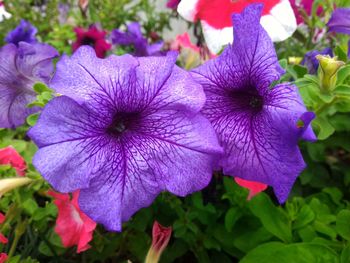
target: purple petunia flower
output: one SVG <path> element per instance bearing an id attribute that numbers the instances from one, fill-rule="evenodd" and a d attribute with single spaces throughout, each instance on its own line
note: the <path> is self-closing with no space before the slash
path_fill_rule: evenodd
<path id="1" fill-rule="evenodd" d="M 130 45 L 134 47 L 134 51 L 133 55 L 138 56 L 143 56 L 160 55 L 164 43 L 161 41 L 153 44 L 149 44 L 146 38 L 142 34 L 140 24 L 137 22 L 133 22 L 128 24 L 127 28 L 127 32 L 123 32 L 117 29 L 113 30 L 111 34 L 112 42 L 117 45 L 128 46 Z"/>
<path id="2" fill-rule="evenodd" d="M 83 46 L 76 51 L 71 58 L 64 56 L 57 64 L 57 71 L 51 83 L 52 88 L 64 95 L 53 99 L 44 109 L 36 125 L 29 131 L 29 135 L 40 148 L 33 160 L 33 164 L 56 190 L 66 193 L 80 189 L 79 205 L 84 213 L 110 230 L 120 231 L 122 222 L 127 220 L 140 208 L 148 206 L 161 191 L 168 191 L 179 196 L 183 196 L 203 188 L 209 183 L 217 155 L 222 151 L 210 122 L 199 113 L 206 99 L 202 87 L 193 80 L 190 74 L 175 65 L 177 54 L 170 52 L 164 57 L 135 58 L 129 55 L 119 56 L 112 55 L 105 59 L 96 58 L 94 50 L 87 46 Z"/>
<path id="3" fill-rule="evenodd" d="M 271 89 L 271 84 L 280 78 L 284 71 L 280 66 L 271 40 L 259 22 L 262 9 L 262 4 L 255 4 L 247 7 L 241 14 L 233 15 L 234 29 L 234 44 L 228 46 L 220 56 L 193 70 L 193 75 L 197 81 L 203 85 L 207 100 L 202 112 L 209 118 L 217 132 L 220 141 L 224 148 L 225 154 L 221 161 L 224 173 L 247 180 L 259 182 L 272 186 L 280 203 L 285 202 L 295 180 L 301 171 L 306 167 L 297 144 L 299 138 L 310 140 L 315 140 L 315 136 L 309 124 L 314 117 L 313 113 L 307 112 L 295 85 L 287 84 L 280 84 Z"/>
<path id="4" fill-rule="evenodd" d="M 329 27 L 329 31 L 332 32 L 342 33 L 346 34 L 350 34 L 350 8 L 339 8 L 335 9 L 327 25 Z"/>
<path id="5" fill-rule="evenodd" d="M 20 42 L 17 46 L 13 44 L 8 44 L 0 49 L 0 128 L 13 128 L 23 124 L 27 116 L 36 110 L 27 108 L 27 104 L 35 100 L 36 94 L 32 88 L 35 82 L 41 82 L 48 83 L 49 80 L 53 71 L 52 59 L 59 55 L 57 51 L 51 46 L 44 44 L 31 44 L 24 42 Z"/>
<path id="6" fill-rule="evenodd" d="M 6 43 L 12 43 L 18 46 L 19 42 L 36 43 L 37 41 L 36 36 L 35 36 L 37 32 L 37 28 L 33 26 L 30 22 L 27 21 L 22 19 L 17 27 L 13 30 L 8 33 L 5 39 Z"/>
<path id="7" fill-rule="evenodd" d="M 316 58 L 317 55 L 328 55 L 332 57 L 333 57 L 333 53 L 331 48 L 326 48 L 321 51 L 315 50 L 310 51 L 306 53 L 302 62 L 301 63 L 301 64 L 306 66 L 309 74 L 316 74 L 319 66 L 319 62 Z"/>

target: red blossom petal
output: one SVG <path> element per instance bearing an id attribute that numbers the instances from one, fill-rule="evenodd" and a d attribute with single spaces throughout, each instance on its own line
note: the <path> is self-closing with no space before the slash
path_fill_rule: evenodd
<path id="1" fill-rule="evenodd" d="M 241 13 L 245 7 L 253 3 L 263 3 L 264 7 L 262 15 L 268 14 L 274 6 L 281 2 L 281 0 L 242 0 L 238 1 L 226 0 L 199 0 L 196 7 L 197 9 L 196 19 L 203 20 L 207 22 L 211 26 L 217 29 L 219 29 L 232 26 L 232 13 Z"/>
<path id="2" fill-rule="evenodd" d="M 155 221 L 153 225 L 152 234 L 152 247 L 156 252 L 160 253 L 164 250 L 168 243 L 170 239 L 172 231 L 172 228 L 170 227 L 165 227 L 161 225 L 156 221 Z"/>
<path id="3" fill-rule="evenodd" d="M 6 216 L 4 214 L 0 213 L 0 224 L 1 224 L 6 220 Z"/>
<path id="4" fill-rule="evenodd" d="M 5 263 L 8 258 L 8 255 L 5 253 L 0 253 L 0 263 Z"/>
<path id="5" fill-rule="evenodd" d="M 53 191 L 49 191 L 48 194 L 56 199 L 54 202 L 58 209 L 58 218 L 57 216 L 55 231 L 60 237 L 64 246 L 69 247 L 77 245 L 77 252 L 79 253 L 86 250 L 90 248 L 88 243 L 92 240 L 93 232 L 96 227 L 96 223 L 81 211 L 78 205 L 78 201 L 79 191 L 73 192 L 73 198 L 71 201 L 68 194 L 61 194 Z"/>
<path id="6" fill-rule="evenodd" d="M 8 239 L 2 234 L 0 232 L 0 243 L 5 244 L 9 243 L 8 242 Z"/>
<path id="7" fill-rule="evenodd" d="M 237 184 L 245 188 L 249 189 L 249 191 L 248 200 L 249 200 L 256 195 L 261 192 L 267 189 L 268 186 L 265 184 L 257 182 L 245 180 L 237 177 L 234 178 L 234 179 Z"/>
<path id="8" fill-rule="evenodd" d="M 8 146 L 8 147 L 1 149 L 0 150 L 0 165 L 10 165 L 17 171 L 18 175 L 23 176 L 25 175 L 25 171 L 27 167 L 25 161 L 21 155 L 11 146 Z"/>

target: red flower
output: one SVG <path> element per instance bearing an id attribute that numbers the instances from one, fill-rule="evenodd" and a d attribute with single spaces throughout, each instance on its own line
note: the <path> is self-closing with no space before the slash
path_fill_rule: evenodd
<path id="1" fill-rule="evenodd" d="M 8 258 L 7 254 L 5 253 L 0 253 L 0 263 L 5 263 Z"/>
<path id="2" fill-rule="evenodd" d="M 156 221 L 155 221 L 153 225 L 152 234 L 152 243 L 151 247 L 148 252 L 145 263 L 157 263 L 162 253 L 168 244 L 171 236 L 172 231 L 172 227 L 165 227 L 161 225 Z"/>
<path id="3" fill-rule="evenodd" d="M 303 9 L 308 16 L 310 16 L 312 11 L 312 7 L 314 0 L 301 0 L 300 2 L 295 0 L 290 0 L 291 5 L 295 14 L 297 21 L 298 24 L 300 24 L 304 22 L 304 19 L 300 11 L 300 9 Z M 319 6 L 317 10 L 317 15 L 319 15 L 321 14 L 323 10 L 322 7 Z"/>
<path id="4" fill-rule="evenodd" d="M 2 234 L 0 232 L 0 243 L 4 244 L 8 243 L 8 239 Z M 0 224 L 2 224 L 6 219 L 5 214 L 4 216 L 1 212 L 0 215 Z M 1 257 L 3 253 L 2 253 L 0 257 L 0 263 L 3 262 L 5 261 L 1 261 Z"/>
<path id="5" fill-rule="evenodd" d="M 96 227 L 96 223 L 81 211 L 78 205 L 78 201 L 79 191 L 74 192 L 72 200 L 70 200 L 69 194 L 63 194 L 52 191 L 49 191 L 47 194 L 55 198 L 54 204 L 57 206 L 58 210 L 58 218 L 57 216 L 55 231 L 60 237 L 65 248 L 77 245 L 77 254 L 90 248 L 88 242 L 92 240 L 93 231 Z"/>
<path id="6" fill-rule="evenodd" d="M 241 13 L 244 8 L 253 3 L 263 3 L 264 7 L 261 20 L 261 24 L 265 29 L 273 41 L 281 41 L 286 39 L 292 35 L 296 28 L 296 20 L 292 9 L 288 0 L 219 0 L 185 0 L 180 2 L 177 9 L 179 14 L 187 20 L 193 22 L 200 20 L 202 25 L 204 37 L 209 48 L 212 53 L 218 53 L 223 46 L 233 41 L 232 22 L 232 14 Z"/>
<path id="7" fill-rule="evenodd" d="M 23 176 L 25 175 L 26 165 L 26 164 L 23 158 L 12 146 L 8 146 L 8 147 L 1 149 L 0 150 L 0 165 L 10 165 L 17 171 L 18 175 Z"/>
<path id="8" fill-rule="evenodd" d="M 267 189 L 268 186 L 265 184 L 257 182 L 245 180 L 237 177 L 235 177 L 235 182 L 239 185 L 245 188 L 249 189 L 249 191 L 248 200 L 249 200 L 256 195 L 261 192 Z"/>
<path id="9" fill-rule="evenodd" d="M 84 45 L 88 45 L 93 47 L 96 53 L 97 57 L 102 58 L 106 57 L 105 56 L 107 51 L 111 49 L 111 44 L 108 43 L 105 39 L 105 37 L 107 33 L 106 31 L 99 31 L 95 26 L 91 26 L 88 30 L 89 31 L 86 31 L 82 28 L 77 27 L 74 30 L 76 34 L 77 39 L 75 43 L 73 43 L 73 51 L 77 50 L 80 46 Z"/>

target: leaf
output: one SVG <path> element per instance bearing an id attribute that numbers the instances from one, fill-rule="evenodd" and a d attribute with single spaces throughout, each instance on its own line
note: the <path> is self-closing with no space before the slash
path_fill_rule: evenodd
<path id="1" fill-rule="evenodd" d="M 297 216 L 295 221 L 293 223 L 293 229 L 298 229 L 304 227 L 312 222 L 315 218 L 315 214 L 312 210 L 308 205 L 304 205 L 300 210 Z"/>
<path id="2" fill-rule="evenodd" d="M 337 56 L 339 60 L 346 62 L 347 60 L 347 55 L 345 51 L 339 46 L 336 46 L 333 51 L 334 51 L 335 56 Z"/>
<path id="3" fill-rule="evenodd" d="M 336 230 L 338 234 L 342 237 L 347 240 L 350 240 L 350 210 L 344 210 L 346 209 L 342 210 L 338 213 L 336 221 Z"/>
<path id="4" fill-rule="evenodd" d="M 291 224 L 285 212 L 280 208 L 275 207 L 271 200 L 265 193 L 261 193 L 253 198 L 249 203 L 249 207 L 252 213 L 259 218 L 261 222 L 266 229 L 268 231 L 272 234 L 279 238 L 283 241 L 288 243 L 292 241 Z"/>
<path id="5" fill-rule="evenodd" d="M 38 82 L 34 84 L 33 88 L 36 93 L 40 94 L 44 92 L 47 92 L 52 93 L 53 91 L 52 89 L 48 88 L 45 84 L 41 82 Z"/>
<path id="6" fill-rule="evenodd" d="M 348 78 L 350 75 L 350 65 L 346 65 L 342 67 L 338 70 L 337 75 L 337 84 L 342 84 L 346 78 Z"/>
<path id="7" fill-rule="evenodd" d="M 318 136 L 317 136 L 319 140 L 324 140 L 326 139 L 334 133 L 335 131 L 334 127 L 332 126 L 326 118 L 317 116 L 316 119 L 313 120 L 313 124 L 316 126 L 317 126 L 319 133 L 318 131 Z"/>
<path id="8" fill-rule="evenodd" d="M 233 227 L 238 219 L 241 217 L 242 213 L 241 209 L 238 207 L 231 207 L 227 212 L 225 216 L 225 226 L 227 230 L 227 231 L 231 232 Z"/>
<path id="9" fill-rule="evenodd" d="M 28 125 L 33 126 L 35 125 L 38 119 L 39 115 L 39 113 L 35 113 L 30 115 L 26 118 L 26 120 L 28 124 Z"/>
<path id="10" fill-rule="evenodd" d="M 350 244 L 349 244 L 342 250 L 341 257 L 341 263 L 350 263 Z"/>
<path id="11" fill-rule="evenodd" d="M 333 250 L 326 246 L 318 244 L 306 243 L 299 243 L 289 244 L 289 245 L 277 242 L 269 242 L 261 245 L 249 252 L 239 263 L 279 263 L 283 262 L 294 263 L 309 263 L 313 262 L 328 263 L 338 263 L 339 261 L 338 256 Z"/>

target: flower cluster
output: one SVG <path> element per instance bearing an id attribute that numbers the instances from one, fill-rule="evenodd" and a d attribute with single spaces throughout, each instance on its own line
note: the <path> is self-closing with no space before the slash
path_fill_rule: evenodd
<path id="1" fill-rule="evenodd" d="M 63 56 L 57 64 L 56 72 L 49 86 L 62 95 L 55 98 L 46 105 L 37 123 L 28 134 L 39 147 L 33 161 L 36 168 L 55 189 L 64 193 L 80 190 L 79 208 L 95 221 L 101 223 L 109 230 L 120 231 L 123 222 L 128 220 L 138 209 L 150 205 L 159 192 L 166 191 L 182 196 L 204 188 L 210 181 L 213 170 L 222 168 L 225 174 L 272 186 L 280 202 L 284 202 L 296 178 L 305 166 L 297 144 L 300 138 L 311 140 L 316 139 L 309 125 L 314 115 L 306 110 L 294 85 L 281 84 L 271 88 L 272 82 L 278 80 L 283 72 L 278 63 L 271 39 L 260 24 L 260 16 L 263 10 L 262 5 L 251 5 L 240 14 L 234 15 L 234 44 L 226 48 L 222 55 L 189 72 L 184 71 L 175 65 L 177 54 L 169 51 L 165 56 L 154 57 L 110 56 L 105 59 L 98 59 L 91 47 L 80 47 L 71 57 Z M 138 24 L 130 24 L 125 39 L 140 35 Z M 121 32 L 113 32 L 121 38 Z"/>

